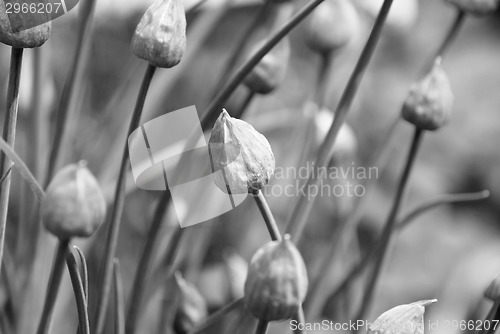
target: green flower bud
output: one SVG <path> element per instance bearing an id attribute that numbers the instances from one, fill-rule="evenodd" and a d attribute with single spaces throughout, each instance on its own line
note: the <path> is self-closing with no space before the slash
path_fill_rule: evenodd
<path id="1" fill-rule="evenodd" d="M 492 280 L 490 284 L 487 288 L 484 293 L 484 296 L 490 300 L 496 302 L 500 302 L 500 275 L 496 277 L 496 278 Z"/>
<path id="2" fill-rule="evenodd" d="M 392 334 L 396 333 L 407 334 L 424 334 L 424 319 L 425 307 L 438 301 L 434 299 L 432 300 L 428 300 L 418 301 L 410 304 L 400 305 L 393 308 L 387 311 L 378 317 L 373 324 L 371 324 L 367 333 L 368 334 Z"/>
<path id="3" fill-rule="evenodd" d="M 261 94 L 267 94 L 271 92 L 281 85 L 285 78 L 290 56 L 290 46 L 289 39 L 285 38 L 279 43 L 267 54 L 263 58 L 245 79 L 244 84 L 253 92 Z"/>
<path id="4" fill-rule="evenodd" d="M 228 114 L 226 110 L 223 110 L 214 125 L 209 142 L 209 150 L 215 185 L 226 193 L 241 194 L 260 189 L 267 184 L 274 173 L 275 165 L 275 159 L 269 143 L 265 137 L 254 129 L 250 124 L 241 120 L 233 118 Z"/>
<path id="5" fill-rule="evenodd" d="M 178 290 L 178 306 L 175 317 L 174 326 L 176 333 L 181 334 L 189 333 L 195 326 L 199 322 L 206 317 L 208 313 L 205 301 L 194 285 L 186 281 L 178 271 L 175 275 L 176 283 Z"/>
<path id="6" fill-rule="evenodd" d="M 407 121 L 413 124 L 418 128 L 425 130 L 437 130 L 447 123 L 451 115 L 453 103 L 453 96 L 448 78 L 440 64 L 440 60 L 437 60 L 432 69 L 423 79 L 412 86 L 402 109 L 402 117 Z"/>
<path id="7" fill-rule="evenodd" d="M 24 13 L 17 13 L 6 14 L 5 0 L 0 0 L 0 42 L 16 48 L 34 48 L 42 45 L 49 39 L 51 32 L 51 27 L 50 14 L 46 14 L 47 17 L 43 17 L 43 14 L 31 15 Z M 46 22 L 39 25 L 34 26 L 34 20 L 41 22 Z M 26 27 L 31 27 L 33 28 L 26 29 Z"/>
<path id="8" fill-rule="evenodd" d="M 131 49 L 134 54 L 138 57 L 146 60 L 155 66 L 163 68 L 169 68 L 177 65 L 180 61 L 185 51 L 186 45 L 186 19 L 183 5 L 180 0 L 159 0 L 148 8 L 137 27 L 132 40 Z"/>
<path id="9" fill-rule="evenodd" d="M 470 14 L 479 16 L 480 15 L 484 15 L 489 14 L 494 12 L 499 8 L 500 0 L 446 0 L 448 2 L 455 5 L 464 11 Z"/>
<path id="10" fill-rule="evenodd" d="M 258 250 L 253 256 L 249 265 L 248 274 L 245 286 L 245 294 L 244 299 L 247 307 L 252 313 L 257 318 L 264 321 L 276 321 L 289 319 L 294 316 L 303 302 L 306 296 L 308 284 L 307 271 L 303 260 L 299 252 L 287 235 L 282 241 L 273 241 L 268 243 Z"/>
<path id="11" fill-rule="evenodd" d="M 42 219 L 45 226 L 49 231 L 61 239 L 68 239 L 74 237 L 88 237 L 92 235 L 103 222 L 106 214 L 106 202 L 97 181 L 88 169 L 85 162 L 81 162 L 77 164 L 70 164 L 60 170 L 54 177 L 48 187 L 46 194 L 41 203 L 41 207 Z"/>
<path id="12" fill-rule="evenodd" d="M 355 38 L 359 31 L 359 18 L 355 8 L 352 4 L 351 0 L 327 0 L 319 6 L 313 11 L 308 19 L 305 31 L 305 42 L 312 50 L 322 54 L 327 54 L 347 45 L 351 41 Z"/>

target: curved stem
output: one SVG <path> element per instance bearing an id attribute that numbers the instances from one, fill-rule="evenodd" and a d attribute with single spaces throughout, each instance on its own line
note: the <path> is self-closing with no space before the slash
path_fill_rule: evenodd
<path id="1" fill-rule="evenodd" d="M 423 132 L 421 129 L 415 128 L 415 130 L 410 149 L 404 169 L 398 185 L 393 204 L 382 233 L 381 242 L 381 249 L 379 255 L 376 260 L 374 270 L 369 279 L 365 293 L 364 293 L 360 309 L 356 319 L 365 319 L 366 314 L 370 308 L 378 279 L 382 270 L 391 242 L 398 213 L 405 194 L 406 188 L 422 137 Z"/>
<path id="2" fill-rule="evenodd" d="M 335 119 L 324 141 L 319 150 L 314 166 L 317 168 L 326 168 L 329 161 L 331 149 L 335 143 L 336 138 L 341 127 L 348 113 L 359 86 L 364 73 L 373 55 L 381 35 L 382 29 L 392 4 L 394 0 L 384 0 L 384 2 L 367 41 L 354 70 L 348 82 L 335 112 Z M 291 216 L 290 221 L 287 226 L 286 232 L 292 235 L 293 240 L 297 243 L 300 239 L 313 205 L 314 201 L 308 189 L 314 188 L 320 182 L 316 175 L 318 173 L 310 172 L 305 188 L 305 194 L 301 194 Z"/>
<path id="3" fill-rule="evenodd" d="M 278 227 L 274 217 L 264 196 L 260 189 L 252 193 L 252 194 L 263 217 L 267 227 L 272 240 L 278 241 L 282 240 L 281 234 Z"/>
<path id="4" fill-rule="evenodd" d="M 78 247 L 77 246 L 73 246 L 73 247 L 77 252 L 79 256 L 81 265 L 81 275 L 83 283 L 83 288 L 85 293 L 85 297 L 88 303 L 88 269 L 85 257 L 82 250 Z"/>
<path id="5" fill-rule="evenodd" d="M 127 141 L 126 139 L 121 162 L 119 174 L 115 192 L 115 196 L 111 214 L 111 219 L 106 240 L 106 245 L 103 263 L 101 264 L 102 276 L 101 282 L 102 290 L 100 294 L 96 310 L 96 317 L 94 334 L 102 334 L 104 329 L 108 302 L 111 288 L 113 267 L 113 260 L 115 255 L 125 198 L 125 186 L 129 155 Z M 140 89 L 134 111 L 129 126 L 127 137 L 138 127 L 148 90 L 156 70 L 155 66 L 148 64 Z"/>
<path id="6" fill-rule="evenodd" d="M 90 334 L 89 322 L 87 301 L 86 294 L 75 256 L 72 252 L 68 252 L 66 257 L 66 261 L 70 277 L 72 283 L 78 312 L 79 322 L 79 333 L 84 334 Z"/>
<path id="7" fill-rule="evenodd" d="M 170 191 L 165 191 L 161 197 L 155 210 L 154 216 L 144 246 L 134 278 L 131 291 L 131 296 L 129 301 L 126 322 L 126 332 L 131 334 L 135 332 L 139 316 L 142 309 L 142 301 L 150 266 L 154 248 L 159 231 L 169 202 L 171 198 L 171 194 Z"/>
<path id="8" fill-rule="evenodd" d="M 77 93 L 81 92 L 82 78 L 85 62 L 85 54 L 88 50 L 90 40 L 89 36 L 91 32 L 91 21 L 95 8 L 96 0 L 87 0 L 82 3 L 82 21 L 78 33 L 77 45 L 74 53 L 67 80 L 62 93 L 56 121 L 55 130 L 46 173 L 45 182 L 45 186 L 49 183 L 55 171 L 60 153 L 62 144 L 69 141 L 64 138 L 66 131 L 69 117 L 76 108 L 77 98 Z"/>
<path id="9" fill-rule="evenodd" d="M 64 265 L 69 246 L 69 240 L 60 240 L 54 258 L 51 272 L 47 289 L 47 293 L 45 299 L 41 317 L 37 330 L 37 334 L 47 334 L 49 330 L 49 327 L 52 315 L 64 269 Z"/>
<path id="10" fill-rule="evenodd" d="M 269 321 L 259 320 L 255 333 L 256 334 L 266 334 L 269 326 Z"/>
<path id="11" fill-rule="evenodd" d="M 217 95 L 207 108 L 201 118 L 201 122 L 202 128 L 207 128 L 211 119 L 222 107 L 222 106 L 251 71 L 268 52 L 292 30 L 302 21 L 320 4 L 325 0 L 311 0 L 295 14 L 264 43 L 236 72 L 221 89 Z"/>
<path id="12" fill-rule="evenodd" d="M 18 109 L 20 80 L 23 55 L 23 48 L 11 48 L 11 56 L 7 98 L 7 103 L 4 122 L 3 133 L 2 137 L 8 145 L 13 146 L 15 141 Z M 5 239 L 5 235 L 10 189 L 11 177 L 9 173 L 0 187 L 0 269 L 1 267 Z M 0 175 L 3 175 L 11 165 L 10 159 L 3 154 L 1 154 L 0 169 Z"/>

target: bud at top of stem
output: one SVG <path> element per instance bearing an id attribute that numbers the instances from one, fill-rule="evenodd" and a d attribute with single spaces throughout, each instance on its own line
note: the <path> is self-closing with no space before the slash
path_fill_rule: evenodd
<path id="1" fill-rule="evenodd" d="M 208 313 L 205 301 L 194 285 L 186 281 L 178 271 L 175 275 L 176 284 L 179 298 L 174 322 L 174 326 L 177 333 L 182 334 L 189 333 L 195 326 L 199 322 L 206 317 Z"/>
<path id="2" fill-rule="evenodd" d="M 167 68 L 173 67 L 179 63 L 185 51 L 186 45 L 186 21 L 184 9 L 181 0 L 157 0 L 153 5 L 149 7 L 141 19 L 133 36 L 131 47 L 132 52 L 138 57 L 146 60 L 156 67 Z"/>
<path id="3" fill-rule="evenodd" d="M 328 54 L 346 45 L 354 39 L 359 30 L 359 18 L 357 12 L 352 4 L 351 0 L 327 0 L 319 6 L 313 11 L 308 19 L 305 31 L 305 42 L 312 50 L 321 54 Z"/>
<path id="4" fill-rule="evenodd" d="M 500 0 L 445 0 L 448 2 L 457 6 L 461 10 L 469 14 L 480 16 L 481 15 L 486 15 L 495 12 L 498 8 L 500 4 Z"/>
<path id="5" fill-rule="evenodd" d="M 258 64 L 253 69 L 249 75 L 245 78 L 244 83 L 252 92 L 263 94 L 268 94 L 274 90 L 284 81 L 290 56 L 290 45 L 288 37 L 286 37 L 266 54 Z M 258 49 L 261 44 L 258 44 L 255 49 Z"/>
<path id="6" fill-rule="evenodd" d="M 402 110 L 402 117 L 407 121 L 413 124 L 418 128 L 424 130 L 437 130 L 447 123 L 451 115 L 453 103 L 453 96 L 448 78 L 441 66 L 440 62 L 440 58 L 438 58 L 430 72 L 421 80 L 412 86 L 408 96 L 404 103 Z"/>
<path id="7" fill-rule="evenodd" d="M 307 271 L 304 262 L 300 253 L 290 239 L 290 235 L 286 235 L 283 240 L 269 242 L 258 250 L 251 259 L 249 266 L 247 279 L 245 285 L 245 295 L 244 299 L 247 306 L 254 316 L 263 321 L 276 321 L 290 319 L 296 314 L 306 296 L 308 285 Z"/>
<path id="8" fill-rule="evenodd" d="M 46 194 L 41 203 L 41 211 L 43 223 L 48 230 L 62 240 L 64 240 L 74 237 L 90 237 L 104 221 L 106 210 L 106 205 L 104 197 L 96 179 L 88 169 L 85 162 L 80 163 L 67 165 L 56 174 L 48 186 Z"/>
<path id="9" fill-rule="evenodd" d="M 0 42 L 16 48 L 34 48 L 42 45 L 49 39 L 51 32 L 51 27 L 50 14 L 45 14 L 46 18 L 41 16 L 45 15 L 43 14 L 30 15 L 29 13 L 17 13 L 13 12 L 7 15 L 7 12 L 4 0 L 0 0 Z M 39 22 L 46 22 L 39 25 L 35 25 Z M 32 27 L 27 29 L 26 27 Z M 10 2 L 11 4 L 15 2 Z"/>
<path id="10" fill-rule="evenodd" d="M 484 293 L 484 296 L 490 300 L 496 302 L 500 302 L 500 275 L 496 277 L 496 278 L 492 280 L 490 284 L 487 288 Z"/>
<path id="11" fill-rule="evenodd" d="M 267 184 L 274 173 L 275 165 L 275 159 L 269 143 L 265 137 L 254 129 L 251 125 L 244 121 L 233 118 L 228 114 L 226 110 L 223 110 L 214 125 L 209 142 L 209 150 L 215 185 L 226 193 L 241 194 L 260 189 Z"/>
<path id="12" fill-rule="evenodd" d="M 438 301 L 434 299 L 432 300 L 424 300 L 415 302 L 410 304 L 400 305 L 393 308 L 380 315 L 369 327 L 368 334 L 382 334 L 405 333 L 424 334 L 424 319 L 425 307 Z"/>

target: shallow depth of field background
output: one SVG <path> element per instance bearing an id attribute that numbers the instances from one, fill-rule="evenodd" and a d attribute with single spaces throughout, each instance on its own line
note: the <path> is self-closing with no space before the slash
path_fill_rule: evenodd
<path id="1" fill-rule="evenodd" d="M 481 304 L 483 290 L 500 269 L 500 106 L 500 14 L 484 18 L 469 17 L 445 59 L 444 67 L 450 79 L 455 97 L 454 113 L 450 123 L 438 132 L 427 134 L 414 171 L 403 213 L 435 195 L 490 189 L 491 199 L 474 204 L 442 207 L 424 215 L 399 235 L 389 261 L 389 267 L 382 277 L 371 320 L 392 306 L 422 299 L 438 298 L 439 302 L 429 308 L 428 319 L 460 320 L 483 317 L 488 305 Z M 134 57 L 129 51 L 129 43 L 137 22 L 148 4 L 107 3 L 99 0 L 94 36 L 79 108 L 75 113 L 79 118 L 72 123 L 72 149 L 64 163 L 86 158 L 90 168 L 98 177 L 108 196 L 112 196 L 127 125 L 146 63 Z M 347 121 L 354 129 L 358 142 L 358 153 L 351 161 L 362 166 L 382 139 L 395 118 L 412 82 L 419 78 L 420 70 L 433 54 L 454 18 L 454 8 L 438 0 L 419 0 L 417 13 L 403 0 L 395 0 L 394 15 L 389 21 L 374 59 L 368 70 Z M 242 206 L 216 220 L 193 227 L 187 236 L 190 240 L 179 255 L 180 267 L 188 279 L 197 281 L 209 304 L 214 309 L 229 301 L 228 280 L 224 267 L 224 254 L 235 251 L 248 261 L 257 248 L 268 240 L 267 231 L 253 201 L 248 200 Z M 306 122 L 301 120 L 302 109 L 314 86 L 319 58 L 306 47 L 300 28 L 292 33 L 292 56 L 285 84 L 271 96 L 255 98 L 246 119 L 267 136 L 273 148 L 278 167 L 295 166 L 304 139 Z M 144 120 L 190 105 L 196 105 L 199 113 L 207 104 L 207 99 L 232 48 L 256 11 L 252 3 L 236 7 L 225 17 L 176 82 L 170 81 L 184 66 L 158 71 L 146 103 Z M 372 243 L 385 220 L 413 129 L 402 120 L 391 145 L 389 161 L 372 196 L 357 234 L 361 252 Z M 129 179 L 131 191 L 126 203 L 118 251 L 127 295 L 158 193 L 135 190 Z M 51 122 L 72 54 L 76 36 L 76 10 L 54 22 L 53 34 L 46 47 L 51 65 L 47 68 L 45 109 L 47 122 Z M 348 199 L 337 199 L 324 197 L 318 199 L 301 248 L 310 272 L 318 271 L 318 254 L 324 254 L 340 217 L 345 217 L 351 204 Z M 360 11 L 362 23 L 358 39 L 335 57 L 327 105 L 333 110 L 367 36 L 374 18 Z M 67 276 L 59 297 L 53 334 L 73 331 L 76 320 L 69 280 Z M 27 52 L 24 71 L 17 149 L 21 156 L 27 143 L 24 136 L 30 119 L 28 110 L 31 52 Z M 16 173 L 9 214 L 7 242 L 11 250 L 22 241 L 17 238 L 16 223 L 24 204 L 18 201 L 21 181 Z M 329 286 L 322 295 L 326 297 L 358 254 L 355 244 L 346 240 L 345 252 L 335 257 L 340 262 L 328 275 Z M 35 282 L 45 289 L 55 238 L 46 236 L 39 253 L 47 264 L 39 266 Z M 81 244 L 86 252 L 92 280 L 102 247 L 104 231 L 99 231 L 92 239 Z M 282 229 L 289 217 L 293 203 L 297 198 L 270 197 L 270 204 Z M 9 49 L 3 44 L 0 48 L 0 105 L 5 105 Z M 154 281 L 151 285 L 148 313 L 142 326 L 147 334 L 148 318 L 155 319 L 162 285 Z M 350 307 L 343 304 L 327 307 L 320 318 L 345 321 L 343 309 Z M 238 106 L 246 91 L 242 86 L 227 105 L 229 111 Z M 192 252 L 205 254 L 201 269 L 194 262 Z M 355 305 L 358 297 L 355 284 L 346 300 Z M 286 332 L 287 324 L 272 326 L 271 332 Z M 169 227 L 164 227 L 161 245 L 168 243 Z M 38 319 L 41 301 L 33 301 L 34 313 Z M 168 225 L 176 224 L 176 216 L 169 216 Z M 201 10 L 187 19 L 200 18 Z M 211 240 L 204 236 L 212 232 Z"/>

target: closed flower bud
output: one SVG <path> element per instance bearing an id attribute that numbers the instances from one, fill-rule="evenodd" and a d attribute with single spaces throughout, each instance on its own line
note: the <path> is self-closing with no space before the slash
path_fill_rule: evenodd
<path id="1" fill-rule="evenodd" d="M 247 279 L 245 285 L 245 294 L 244 299 L 247 307 L 252 313 L 257 318 L 264 321 L 276 321 L 290 319 L 295 315 L 305 298 L 307 293 L 308 281 L 306 269 L 304 262 L 299 252 L 287 235 L 282 241 L 272 241 L 265 245 L 256 252 L 252 258 L 249 266 Z"/>
<path id="2" fill-rule="evenodd" d="M 378 317 L 373 324 L 371 324 L 367 333 L 370 334 L 424 334 L 424 319 L 425 307 L 437 301 L 436 298 L 432 300 L 428 300 L 418 301 L 410 304 L 400 305 L 393 308 L 387 311 Z"/>
<path id="3" fill-rule="evenodd" d="M 308 19 L 305 31 L 305 42 L 312 50 L 322 54 L 327 54 L 336 50 L 346 45 L 353 40 L 359 31 L 359 18 L 355 9 L 350 0 L 327 0 L 311 13 Z"/>
<path id="4" fill-rule="evenodd" d="M 279 43 L 268 53 L 267 53 L 257 65 L 245 79 L 244 84 L 253 92 L 261 94 L 268 94 L 274 90 L 284 81 L 288 65 L 290 54 L 290 46 L 289 39 L 285 38 Z"/>
<path id="5" fill-rule="evenodd" d="M 104 221 L 106 210 L 106 205 L 105 200 L 97 181 L 88 169 L 85 162 L 80 163 L 67 165 L 56 174 L 49 185 L 46 194 L 41 203 L 41 210 L 43 222 L 46 228 L 52 233 L 63 240 L 73 237 L 90 237 Z"/>
<path id="6" fill-rule="evenodd" d="M 177 65 L 180 61 L 185 51 L 186 45 L 186 20 L 183 5 L 181 0 L 156 0 L 158 1 L 148 8 L 137 27 L 132 40 L 131 48 L 133 53 L 138 57 L 146 60 L 155 66 L 163 68 L 169 68 Z"/>
<path id="7" fill-rule="evenodd" d="M 177 290 L 178 288 L 178 306 L 175 317 L 174 326 L 176 333 L 183 334 L 188 333 L 193 329 L 195 325 L 207 316 L 207 307 L 205 301 L 194 285 L 193 285 L 185 280 L 180 273 L 176 273 L 175 275 Z"/>
<path id="8" fill-rule="evenodd" d="M 496 278 L 492 280 L 492 281 L 485 291 L 484 296 L 490 300 L 496 302 L 500 302 L 500 276 L 497 276 Z"/>
<path id="9" fill-rule="evenodd" d="M 440 128 L 448 122 L 451 114 L 453 103 L 453 96 L 448 78 L 440 64 L 440 60 L 437 60 L 432 70 L 420 81 L 413 85 L 405 102 L 402 109 L 402 117 L 407 121 L 413 124 L 418 128 L 424 130 L 435 130 Z"/>
<path id="10" fill-rule="evenodd" d="M 22 12 L 17 14 L 14 11 L 10 14 L 6 14 L 5 0 L 0 0 L 0 42 L 16 48 L 34 48 L 42 45 L 50 38 L 51 28 L 50 16 L 48 13 L 46 17 L 42 14 L 31 15 Z M 46 22 L 39 25 L 34 21 Z M 15 2 L 10 2 L 8 3 L 12 4 Z"/>
<path id="11" fill-rule="evenodd" d="M 470 14 L 477 15 L 484 15 L 489 14 L 494 12 L 499 8 L 500 0 L 446 0 L 450 3 L 455 5 L 465 12 Z"/>
<path id="12" fill-rule="evenodd" d="M 265 137 L 254 129 L 251 125 L 244 121 L 233 118 L 228 114 L 226 110 L 223 110 L 214 125 L 209 142 L 209 150 L 212 167 L 214 173 L 213 175 L 216 186 L 226 193 L 237 194 L 241 194 L 254 191 L 260 189 L 267 184 L 274 173 L 275 165 L 275 160 L 269 143 Z"/>

